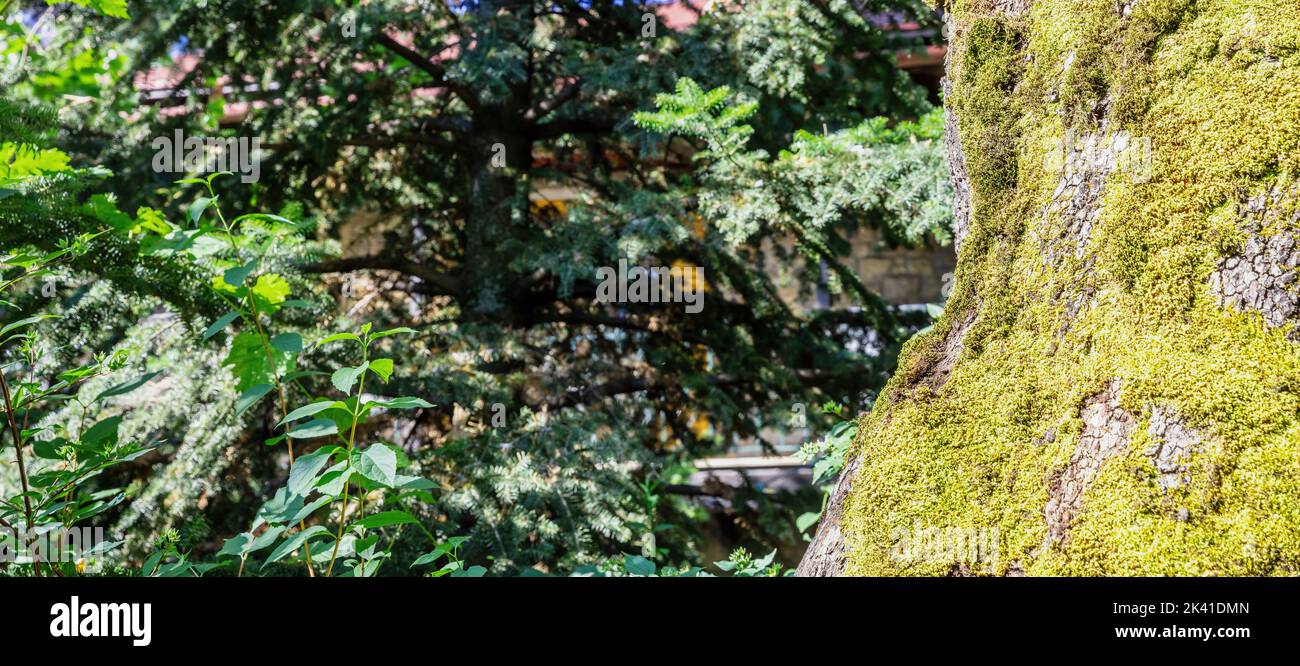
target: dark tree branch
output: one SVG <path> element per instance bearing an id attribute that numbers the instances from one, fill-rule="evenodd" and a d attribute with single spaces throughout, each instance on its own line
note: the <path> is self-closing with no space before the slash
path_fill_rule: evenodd
<path id="1" fill-rule="evenodd" d="M 582 77 L 575 77 L 570 80 L 552 97 L 541 101 L 524 113 L 524 120 L 528 122 L 535 122 L 545 117 L 550 113 L 575 97 L 579 92 L 583 83 Z"/>
<path id="2" fill-rule="evenodd" d="M 457 297 L 462 295 L 462 287 L 459 280 L 454 276 L 434 270 L 424 265 L 395 256 L 373 255 L 368 256 L 337 259 L 303 266 L 302 270 L 311 273 L 341 273 L 359 270 L 391 270 L 418 278 L 431 287 L 432 293 Z"/>

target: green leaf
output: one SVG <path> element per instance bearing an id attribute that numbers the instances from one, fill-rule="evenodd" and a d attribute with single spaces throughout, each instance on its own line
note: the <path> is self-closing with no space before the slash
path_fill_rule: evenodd
<path id="1" fill-rule="evenodd" d="M 476 565 L 466 569 L 455 571 L 450 575 L 453 577 L 481 577 L 486 574 L 486 568 Z"/>
<path id="2" fill-rule="evenodd" d="M 624 568 L 626 572 L 632 575 L 643 576 L 653 576 L 656 571 L 656 566 L 653 562 L 646 558 L 638 555 L 624 555 Z"/>
<path id="3" fill-rule="evenodd" d="M 796 522 L 796 527 L 799 532 L 805 532 L 817 523 L 821 516 L 820 510 L 819 512 L 806 512 L 797 517 Z"/>
<path id="4" fill-rule="evenodd" d="M 294 410 L 284 417 L 277 425 L 277 426 L 313 415 L 332 407 L 346 407 L 346 404 L 340 401 L 321 400 L 298 408 Z"/>
<path id="5" fill-rule="evenodd" d="M 372 334 L 371 339 L 377 339 L 393 335 L 402 334 L 416 334 L 417 331 L 408 327 L 400 327 L 391 329 Z"/>
<path id="6" fill-rule="evenodd" d="M 262 338 L 256 333 L 251 331 L 242 331 L 233 339 L 230 350 L 222 365 L 230 367 L 234 375 L 238 378 L 237 389 L 242 392 L 258 384 L 275 384 L 275 377 L 290 365 L 291 358 L 287 353 L 273 349 L 268 360 L 268 354 Z M 273 358 L 275 365 L 270 365 Z"/>
<path id="7" fill-rule="evenodd" d="M 336 333 L 326 337 L 316 342 L 314 346 L 319 347 L 329 343 L 341 340 L 350 340 L 358 343 L 359 344 L 364 344 L 358 336 L 352 333 L 344 332 L 340 333 Z"/>
<path id="8" fill-rule="evenodd" d="M 280 305 L 286 301 L 291 291 L 288 283 L 282 276 L 272 273 L 260 275 L 252 289 L 253 296 L 261 311 L 269 314 L 278 310 Z"/>
<path id="9" fill-rule="evenodd" d="M 240 416 L 274 388 L 272 384 L 260 384 L 252 387 L 242 393 L 235 403 L 235 416 Z"/>
<path id="10" fill-rule="evenodd" d="M 335 447 L 325 447 L 310 454 L 299 456 L 295 461 L 291 469 L 287 485 L 289 494 L 295 496 L 305 496 L 315 483 L 316 475 L 329 463 L 330 457 Z"/>
<path id="11" fill-rule="evenodd" d="M 378 406 L 390 409 L 400 409 L 431 408 L 433 405 L 417 397 L 404 396 L 384 401 L 378 401 L 373 404 Z"/>
<path id="12" fill-rule="evenodd" d="M 386 487 L 392 487 L 396 481 L 397 456 L 392 450 L 385 446 L 377 444 L 371 446 L 358 455 L 354 454 L 355 458 L 353 465 L 362 476 Z"/>
<path id="13" fill-rule="evenodd" d="M 382 358 L 369 361 L 369 369 L 377 374 L 381 378 L 384 383 L 388 382 L 393 372 L 394 366 L 393 359 Z"/>
<path id="14" fill-rule="evenodd" d="M 300 425 L 288 431 L 288 437 L 296 439 L 306 439 L 338 434 L 338 425 L 334 420 L 325 418 L 317 418 Z"/>
<path id="15" fill-rule="evenodd" d="M 244 549 L 252 540 L 252 535 L 249 533 L 241 533 L 224 541 L 223 547 L 216 553 L 216 557 L 227 556 L 240 557 L 244 553 Z"/>
<path id="16" fill-rule="evenodd" d="M 394 510 L 380 513 L 369 516 L 355 522 L 350 528 L 359 528 L 372 529 L 394 525 L 415 523 L 419 522 L 417 518 L 408 512 L 399 510 Z"/>
<path id="17" fill-rule="evenodd" d="M 229 269 L 224 271 L 222 279 L 229 285 L 233 287 L 242 287 L 248 276 L 257 267 L 257 261 L 253 260 L 242 266 Z"/>
<path id="18" fill-rule="evenodd" d="M 394 488 L 401 490 L 427 490 L 437 488 L 438 484 L 436 482 L 420 477 L 397 474 L 395 479 Z"/>
<path id="19" fill-rule="evenodd" d="M 333 373 L 331 377 L 331 382 L 336 389 L 345 394 L 350 394 L 352 387 L 366 370 L 367 366 L 361 366 L 340 368 Z"/>
<path id="20" fill-rule="evenodd" d="M 192 223 L 197 223 L 208 207 L 216 200 L 210 197 L 200 197 L 192 202 L 188 208 L 188 217 Z"/>
<path id="21" fill-rule="evenodd" d="M 231 323 L 241 315 L 238 311 L 229 311 L 210 325 L 203 334 L 202 339 L 205 340 L 209 339 L 227 327 Z"/>
<path id="22" fill-rule="evenodd" d="M 41 458 L 53 460 L 63 460 L 64 456 L 59 453 L 59 449 L 67 445 L 67 440 L 60 438 L 52 440 L 37 440 L 32 442 L 32 447 L 35 454 Z"/>
<path id="23" fill-rule="evenodd" d="M 135 390 L 159 375 L 162 371 L 156 371 L 141 376 L 135 379 L 114 386 L 100 393 L 92 402 L 97 402 L 106 398 L 125 394 Z"/>
<path id="24" fill-rule="evenodd" d="M 122 419 L 122 416 L 114 416 L 97 422 L 83 433 L 80 439 L 83 444 L 92 446 L 105 441 L 111 442 L 117 440 L 118 434 L 118 428 Z"/>
<path id="25" fill-rule="evenodd" d="M 129 19 L 126 0 L 46 0 L 48 5 L 53 5 L 62 1 L 66 1 L 92 10 L 114 18 Z"/>
<path id="26" fill-rule="evenodd" d="M 45 319 L 55 318 L 55 315 L 39 315 L 31 317 L 25 318 L 11 323 L 0 329 L 0 338 L 4 338 L 11 332 L 20 328 L 26 327 Z"/>
<path id="27" fill-rule="evenodd" d="M 271 339 L 270 345 L 277 349 L 289 353 L 297 353 L 303 351 L 303 341 L 301 335 L 297 333 L 290 332 L 277 335 Z"/>
<path id="28" fill-rule="evenodd" d="M 263 564 L 262 568 L 283 558 L 299 548 L 306 541 L 317 536 L 329 535 L 329 530 L 325 527 L 320 525 L 316 525 L 304 530 L 296 533 L 274 550 Z"/>

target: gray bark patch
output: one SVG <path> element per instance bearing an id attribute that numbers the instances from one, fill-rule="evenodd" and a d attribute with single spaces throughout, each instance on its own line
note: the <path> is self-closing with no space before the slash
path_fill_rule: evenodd
<path id="1" fill-rule="evenodd" d="M 1288 205 L 1288 198 L 1295 197 L 1297 192 L 1286 193 L 1276 190 L 1250 198 L 1239 205 L 1239 215 L 1243 220 L 1248 236 L 1239 254 L 1219 260 L 1210 277 L 1210 289 L 1218 298 L 1221 306 L 1260 314 L 1269 326 L 1280 327 L 1300 319 L 1300 296 L 1296 291 L 1297 267 L 1300 263 L 1300 250 L 1291 231 L 1300 220 L 1300 210 Z M 1300 340 L 1300 328 L 1293 328 L 1288 335 L 1294 340 Z M 1281 210 L 1294 209 L 1287 220 L 1282 218 Z"/>
<path id="2" fill-rule="evenodd" d="M 1186 460 L 1191 454 L 1200 448 L 1203 440 L 1200 434 L 1191 428 L 1180 418 L 1170 410 L 1163 407 L 1156 407 L 1152 412 L 1148 429 L 1148 434 L 1154 442 L 1145 453 L 1159 473 L 1157 483 L 1162 490 L 1168 491 L 1182 486 L 1189 482 Z"/>
<path id="3" fill-rule="evenodd" d="M 1107 180 L 1119 164 L 1121 157 L 1130 147 L 1131 138 L 1125 131 L 1112 135 L 1106 133 L 1102 132 L 1078 135 L 1072 130 L 1068 131 L 1055 152 L 1048 152 L 1047 161 L 1058 162 L 1059 175 L 1052 199 L 1043 209 L 1043 226 L 1045 237 L 1041 239 L 1046 263 L 1057 265 L 1068 255 L 1083 260 L 1092 237 L 1094 227 L 1102 212 L 1102 199 Z M 1055 237 L 1047 236 L 1047 230 L 1056 228 Z"/>
<path id="4" fill-rule="evenodd" d="M 843 576 L 847 567 L 849 550 L 842 528 L 844 506 L 855 478 L 861 466 L 861 454 L 854 454 L 843 470 L 831 494 L 826 510 L 821 518 L 817 532 L 808 547 L 796 570 L 797 576 Z"/>
<path id="5" fill-rule="evenodd" d="M 1106 389 L 1091 397 L 1085 404 L 1080 414 L 1084 427 L 1071 459 L 1066 468 L 1051 480 L 1045 512 L 1048 542 L 1065 542 L 1072 524 L 1083 508 L 1083 497 L 1106 462 L 1117 455 L 1122 455 L 1126 449 L 1136 425 L 1136 419 L 1119 405 L 1120 385 L 1118 380 L 1112 380 Z"/>

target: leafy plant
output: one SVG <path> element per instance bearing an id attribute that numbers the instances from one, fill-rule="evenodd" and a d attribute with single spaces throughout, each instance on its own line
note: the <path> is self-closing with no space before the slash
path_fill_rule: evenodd
<path id="1" fill-rule="evenodd" d="M 87 381 L 113 373 L 125 366 L 126 354 L 98 355 L 90 363 L 58 373 L 51 381 L 33 376 L 30 369 L 36 367 L 36 324 L 52 316 L 40 313 L 5 324 L 0 330 L 0 347 L 15 346 L 29 372 L 11 382 L 7 375 L 10 364 L 0 368 L 0 391 L 5 411 L 4 432 L 12 443 L 19 479 L 20 493 L 0 497 L 0 525 L 21 542 L 13 545 L 17 552 L 29 554 L 33 573 L 40 576 L 44 568 L 61 576 L 78 571 L 77 561 L 65 561 L 64 553 L 52 554 L 55 561 L 41 563 L 36 540 L 87 521 L 113 508 L 126 498 L 121 488 L 105 488 L 85 492 L 84 487 L 110 467 L 133 460 L 150 451 L 150 447 L 119 439 L 120 414 L 91 420 L 103 410 L 107 399 L 136 390 L 159 373 L 153 373 L 124 382 L 105 390 L 88 392 Z M 85 251 L 92 236 L 83 237 L 59 251 L 46 253 L 26 251 L 5 256 L 0 262 L 14 269 L 0 281 L 0 294 L 5 294 L 21 282 L 50 275 L 52 266 Z M 70 402 L 78 406 L 80 417 L 75 425 L 42 422 L 41 416 L 50 406 Z M 82 544 L 71 554 L 80 558 L 101 555 L 117 544 L 112 543 Z M 11 301 L 0 299 L 6 308 L 17 308 Z M 62 540 L 55 538 L 54 545 L 63 549 Z"/>
<path id="2" fill-rule="evenodd" d="M 839 419 L 823 437 L 802 447 L 798 453 L 799 457 L 805 462 L 814 462 L 812 483 L 822 489 L 823 495 L 821 508 L 816 512 L 802 513 L 796 520 L 796 525 L 800 532 L 804 533 L 804 538 L 809 539 L 809 533 L 824 512 L 828 501 L 832 484 L 844 466 L 858 428 L 856 420 L 845 418 L 846 410 L 844 406 L 829 400 L 822 407 L 822 413 L 835 416 Z"/>

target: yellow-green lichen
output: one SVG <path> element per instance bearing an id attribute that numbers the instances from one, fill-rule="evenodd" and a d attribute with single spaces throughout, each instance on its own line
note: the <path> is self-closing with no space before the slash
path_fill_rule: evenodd
<path id="1" fill-rule="evenodd" d="M 1300 574 L 1300 346 L 1288 338 L 1289 327 L 1268 327 L 1257 313 L 1223 308 L 1208 286 L 1216 263 L 1243 242 L 1237 203 L 1245 196 L 1295 187 L 1300 170 L 1300 15 L 1292 0 L 1036 0 L 1022 16 L 998 10 L 1008 3 L 958 0 L 947 7 L 953 14 L 950 109 L 959 119 L 972 196 L 971 222 L 946 314 L 931 333 L 907 345 L 897 374 L 874 411 L 863 417 L 856 448 L 863 461 L 847 500 L 844 522 L 852 574 L 947 574 L 955 562 L 900 559 L 890 553 L 898 534 L 914 527 L 997 529 L 999 560 L 974 567 L 976 572 L 1089 575 Z M 1044 164 L 1043 151 L 1068 133 L 1151 138 L 1153 162 L 1145 175 L 1119 167 L 1107 173 L 1094 220 L 1083 235 L 1051 205 L 1062 176 Z M 1048 540 L 1045 512 L 1053 480 L 1071 463 L 1085 429 L 1080 410 L 1116 380 L 1122 407 L 1135 421 L 1122 453 L 1106 460 L 1084 492 L 1082 506 L 1063 541 Z M 1154 443 L 1148 428 L 1155 408 L 1166 409 L 1198 434 L 1201 444 L 1186 460 L 1187 482 L 1173 489 L 1158 485 L 1148 450 Z M 1283 214 L 1266 233 L 1296 233 L 1292 215 Z"/>

